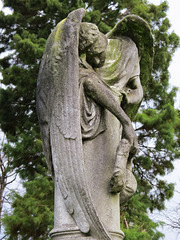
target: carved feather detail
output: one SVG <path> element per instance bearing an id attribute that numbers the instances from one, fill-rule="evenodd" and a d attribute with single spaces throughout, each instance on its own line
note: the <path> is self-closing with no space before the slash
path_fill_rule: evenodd
<path id="1" fill-rule="evenodd" d="M 47 42 L 39 73 L 37 92 L 37 110 L 40 123 L 44 151 L 48 167 L 50 171 L 60 188 L 67 210 L 75 220 L 80 230 L 84 233 L 91 233 L 95 239 L 104 240 L 112 240 L 110 235 L 103 225 L 98 216 L 92 201 L 86 180 L 82 144 L 82 139 L 80 121 L 80 100 L 78 58 L 78 37 L 79 29 L 82 18 L 85 13 L 85 9 L 78 9 L 69 14 L 67 19 L 59 24 L 51 34 Z"/>

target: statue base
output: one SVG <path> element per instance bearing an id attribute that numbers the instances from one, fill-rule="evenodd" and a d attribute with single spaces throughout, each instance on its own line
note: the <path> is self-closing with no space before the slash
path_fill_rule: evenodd
<path id="1" fill-rule="evenodd" d="M 63 229 L 53 229 L 50 233 L 52 240 L 96 240 L 96 239 L 92 237 L 82 233 L 79 229 L 61 230 Z M 109 232 L 112 237 L 113 240 L 123 240 L 124 238 L 124 233 L 121 231 L 117 232 Z"/>

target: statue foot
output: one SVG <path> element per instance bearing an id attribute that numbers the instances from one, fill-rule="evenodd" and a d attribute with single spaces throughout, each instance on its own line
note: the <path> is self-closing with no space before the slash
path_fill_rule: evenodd
<path id="1" fill-rule="evenodd" d="M 126 172 L 121 169 L 117 170 L 119 171 L 114 172 L 114 173 L 111 179 L 110 184 L 110 192 L 115 193 L 121 192 L 125 185 L 126 181 Z"/>

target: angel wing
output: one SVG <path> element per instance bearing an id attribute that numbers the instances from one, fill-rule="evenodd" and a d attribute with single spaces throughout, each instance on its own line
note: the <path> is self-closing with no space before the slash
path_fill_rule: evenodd
<path id="1" fill-rule="evenodd" d="M 141 84 L 143 88 L 143 92 L 146 92 L 147 84 L 150 79 L 153 62 L 154 51 L 153 44 L 153 38 L 152 33 L 150 27 L 146 21 L 140 17 L 136 15 L 128 15 L 116 24 L 113 29 L 109 32 L 106 35 L 108 39 L 116 39 L 126 37 L 130 38 L 135 44 L 138 50 L 138 54 L 140 59 L 140 74 Z M 133 119 L 137 112 L 140 106 L 140 103 L 134 103 L 132 108 L 132 104 L 128 104 L 124 109 L 130 118 Z M 126 68 L 126 71 L 132 72 Z M 137 94 L 139 94 L 138 91 Z"/>
<path id="2" fill-rule="evenodd" d="M 93 205 L 86 181 L 85 176 L 80 120 L 80 102 L 79 85 L 78 48 L 78 37 L 79 29 L 82 18 L 85 13 L 85 9 L 78 9 L 69 14 L 66 20 L 61 21 L 48 38 L 40 69 L 39 73 L 37 89 L 37 109 L 40 125 L 43 143 L 43 147 L 48 167 L 54 179 L 59 185 L 67 210 L 75 220 L 78 226 L 83 233 L 92 233 L 95 239 L 104 240 L 113 240 L 100 220 Z"/>
<path id="3" fill-rule="evenodd" d="M 140 67 L 141 83 L 144 89 L 150 77 L 153 63 L 154 50 L 153 45 L 153 38 L 151 30 L 149 24 L 142 18 L 136 15 L 128 15 L 118 22 L 111 31 L 106 34 L 107 38 L 110 39 L 118 38 L 123 36 L 128 37 L 135 43 L 138 49 L 139 54 L 140 58 Z"/>

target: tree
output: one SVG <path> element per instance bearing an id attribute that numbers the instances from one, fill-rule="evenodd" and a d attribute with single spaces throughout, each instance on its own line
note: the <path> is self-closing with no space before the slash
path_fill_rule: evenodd
<path id="1" fill-rule="evenodd" d="M 49 239 L 49 233 L 53 226 L 53 207 L 54 209 L 53 200 L 53 191 L 54 187 L 52 183 L 48 178 L 41 175 L 36 175 L 36 178 L 32 181 L 28 182 L 24 182 L 23 186 L 26 190 L 26 192 L 22 197 L 19 193 L 13 192 L 12 196 L 12 213 L 8 215 L 7 213 L 3 219 L 3 223 L 6 229 L 6 232 L 9 233 L 11 237 L 7 239 L 42 239 L 46 240 Z"/>
<path id="2" fill-rule="evenodd" d="M 179 235 L 180 233 L 180 204 L 176 204 L 178 205 L 174 208 L 168 211 L 168 214 L 164 214 L 165 218 L 165 225 L 169 227 L 170 227 L 170 229 L 176 230 Z"/>
<path id="3" fill-rule="evenodd" d="M 0 150 L 0 231 L 1 229 L 2 223 L 1 219 L 3 215 L 3 205 L 9 201 L 8 196 L 8 186 L 16 180 L 16 175 L 17 175 L 14 171 L 10 171 L 9 168 L 10 164 L 12 160 L 3 153 L 3 149 L 5 142 L 4 136 L 1 141 Z M 2 132 L 1 135 L 3 135 Z"/>
<path id="4" fill-rule="evenodd" d="M 0 27 L 3 34 L 0 37 L 0 54 L 9 51 L 7 55 L 0 60 L 1 70 L 3 77 L 3 83 L 5 87 L 0 89 L 0 122 L 2 130 L 6 135 L 8 140 L 11 144 L 7 145 L 4 149 L 5 154 L 13 160 L 11 163 L 10 168 L 16 171 L 26 183 L 24 186 L 27 192 L 22 198 L 16 193 L 13 198 L 13 214 L 4 218 L 4 223 L 10 240 L 17 236 L 26 239 L 30 237 L 25 235 L 24 226 L 18 222 L 20 211 L 19 207 L 22 201 L 26 201 L 26 197 L 30 192 L 29 188 L 33 188 L 33 183 L 39 175 L 45 179 L 49 179 L 42 151 L 39 129 L 36 113 L 35 105 L 36 83 L 40 61 L 42 56 L 47 37 L 58 22 L 66 17 L 68 13 L 77 8 L 81 7 L 85 7 L 87 11 L 84 21 L 96 23 L 102 32 L 106 33 L 114 26 L 118 19 L 129 13 L 138 15 L 145 19 L 151 26 L 154 38 L 154 45 L 155 49 L 152 76 L 146 87 L 145 92 L 144 100 L 141 108 L 134 120 L 139 140 L 140 148 L 140 152 L 134 163 L 134 171 L 137 177 L 138 183 L 138 189 L 137 193 L 128 204 L 122 207 L 122 222 L 128 224 L 122 224 L 125 229 L 129 226 L 127 239 L 131 239 L 130 234 L 134 232 L 139 235 L 139 239 L 158 239 L 160 236 L 156 229 L 156 225 L 146 216 L 148 208 L 152 211 L 156 209 L 160 210 L 164 208 L 164 201 L 173 195 L 173 185 L 157 179 L 159 175 L 164 175 L 173 169 L 173 160 L 180 155 L 179 147 L 180 139 L 180 117 L 178 112 L 174 107 L 174 99 L 176 95 L 176 88 L 169 89 L 169 76 L 168 69 L 172 56 L 179 44 L 179 37 L 173 32 L 169 33 L 170 23 L 166 15 L 168 5 L 166 1 L 157 6 L 150 4 L 145 0 L 133 0 L 129 1 L 125 0 L 102 1 L 94 0 L 75 0 L 71 1 L 67 0 L 39 0 L 35 1 L 31 0 L 4 0 L 3 2 L 5 7 L 9 7 L 13 12 L 6 16 L 1 10 L 0 15 Z M 146 218 L 147 225 L 141 227 L 140 221 L 135 217 L 135 213 L 139 216 L 142 222 Z M 52 204 L 47 200 L 45 204 L 50 212 Z M 36 227 L 30 235 L 35 236 Z M 38 238 L 44 240 L 43 235 L 39 235 Z M 136 207 L 141 201 L 142 207 Z M 46 233 L 49 223 L 46 223 Z M 14 213 L 17 217 L 13 218 Z M 42 188 L 42 191 L 48 190 Z M 135 209 L 139 209 L 138 213 Z M 14 226 L 13 230 L 10 226 Z"/>
<path id="5" fill-rule="evenodd" d="M 161 212 L 161 214 L 158 214 L 159 218 L 161 218 L 163 221 L 164 225 L 168 230 L 173 231 L 178 234 L 177 235 L 177 237 L 180 233 L 180 204 L 178 200 L 178 198 L 180 195 L 179 186 L 178 184 L 179 180 L 176 184 L 175 193 L 175 195 L 172 202 L 169 202 L 169 204 L 166 210 Z M 176 167 L 178 166 L 176 165 L 175 165 Z M 177 162 L 179 162 L 178 160 Z"/>

